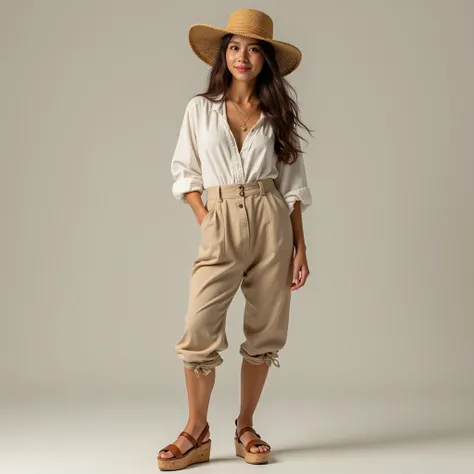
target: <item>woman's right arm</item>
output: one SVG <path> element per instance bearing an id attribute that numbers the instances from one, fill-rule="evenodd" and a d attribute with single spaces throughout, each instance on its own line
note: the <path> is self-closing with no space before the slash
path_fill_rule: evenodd
<path id="1" fill-rule="evenodd" d="M 188 203 L 191 207 L 199 224 L 208 212 L 203 203 L 201 197 L 203 190 L 203 182 L 201 172 L 201 164 L 198 152 L 198 147 L 196 133 L 197 115 L 196 102 L 191 99 L 188 103 L 186 107 L 173 157 L 171 163 L 171 171 L 174 181 L 172 188 L 172 192 L 176 199 L 184 203 Z"/>
<path id="2" fill-rule="evenodd" d="M 205 207 L 202 201 L 201 194 L 199 191 L 192 191 L 185 194 L 185 199 L 192 209 L 200 226 L 202 222 L 208 211 Z"/>

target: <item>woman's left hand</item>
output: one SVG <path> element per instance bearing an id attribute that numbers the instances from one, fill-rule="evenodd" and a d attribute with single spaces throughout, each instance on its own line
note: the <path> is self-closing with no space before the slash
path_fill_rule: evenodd
<path id="1" fill-rule="evenodd" d="M 310 273 L 307 261 L 306 250 L 302 249 L 301 250 L 297 250 L 293 258 L 293 280 L 290 289 L 291 291 L 295 291 L 304 285 Z"/>

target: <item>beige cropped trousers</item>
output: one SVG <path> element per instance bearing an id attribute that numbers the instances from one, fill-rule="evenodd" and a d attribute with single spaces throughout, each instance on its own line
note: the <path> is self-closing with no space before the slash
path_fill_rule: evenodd
<path id="1" fill-rule="evenodd" d="M 177 354 L 187 368 L 192 369 L 197 376 L 201 373 L 205 375 L 223 362 L 220 353 L 229 347 L 225 330 L 227 311 L 235 294 L 240 287 L 245 299 L 243 330 L 246 339 L 240 346 L 240 355 L 252 364 L 272 363 L 279 368 L 278 353 L 286 343 L 288 329 L 293 265 L 293 229 L 287 206 L 271 178 L 238 185 L 213 186 L 207 189 L 208 196 L 206 205 L 208 212 L 201 224 L 201 238 L 198 250 L 198 258 L 192 264 L 188 309 L 185 318 L 184 333 L 176 344 Z"/>

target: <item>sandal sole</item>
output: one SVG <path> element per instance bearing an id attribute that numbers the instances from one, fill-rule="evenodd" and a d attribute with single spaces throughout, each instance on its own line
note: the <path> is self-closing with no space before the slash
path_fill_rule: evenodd
<path id="1" fill-rule="evenodd" d="M 243 458 L 247 463 L 252 464 L 264 464 L 268 463 L 270 456 L 270 451 L 265 453 L 253 453 L 245 451 L 243 444 L 238 441 L 234 437 L 234 442 L 235 446 L 236 456 Z"/>
<path id="2" fill-rule="evenodd" d="M 172 471 L 184 469 L 189 466 L 195 464 L 209 462 L 210 458 L 211 440 L 208 440 L 199 447 L 193 448 L 186 452 L 182 458 L 176 458 L 164 459 L 158 458 L 157 460 L 158 468 L 163 471 Z"/>

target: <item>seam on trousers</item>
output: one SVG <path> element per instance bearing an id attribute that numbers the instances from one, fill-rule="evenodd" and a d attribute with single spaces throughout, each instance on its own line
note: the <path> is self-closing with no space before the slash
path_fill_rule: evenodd
<path id="1" fill-rule="evenodd" d="M 271 220 L 271 214 L 269 211 L 270 202 L 269 201 L 268 194 L 266 193 L 262 196 L 261 196 L 263 207 L 264 207 L 265 221 L 266 224 L 270 224 Z"/>
<path id="2" fill-rule="evenodd" d="M 221 227 L 223 234 L 222 238 L 223 240 L 222 246 L 223 248 L 223 255 L 227 254 L 226 253 L 226 246 L 227 248 L 226 241 L 226 234 L 227 236 L 226 228 L 226 224 L 227 218 L 223 215 L 226 213 L 225 208 L 223 200 L 222 202 L 218 202 L 217 204 L 219 208 L 220 216 L 220 221 Z"/>

